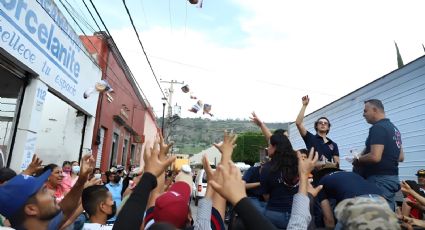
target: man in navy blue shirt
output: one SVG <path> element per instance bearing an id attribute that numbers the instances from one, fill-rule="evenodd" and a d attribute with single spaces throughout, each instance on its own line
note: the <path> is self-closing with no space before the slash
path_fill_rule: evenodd
<path id="1" fill-rule="evenodd" d="M 321 117 L 315 122 L 314 127 L 317 133 L 314 135 L 305 129 L 303 122 L 305 111 L 309 103 L 309 99 L 308 95 L 302 98 L 302 103 L 303 105 L 296 119 L 296 125 L 305 143 L 308 150 L 309 150 L 313 147 L 318 152 L 320 161 L 325 159 L 329 162 L 333 162 L 338 168 L 340 160 L 339 157 L 339 152 L 337 144 L 327 137 L 328 132 L 329 133 L 331 125 L 329 121 L 326 117 Z"/>
<path id="2" fill-rule="evenodd" d="M 326 228 L 335 228 L 335 222 L 333 212 L 331 206 L 330 200 L 334 200 L 337 202 L 334 206 L 340 202 L 345 199 L 352 198 L 358 196 L 372 194 L 378 195 L 382 195 L 382 191 L 375 185 L 369 182 L 357 174 L 356 173 L 343 171 L 336 168 L 328 168 L 320 170 L 316 174 L 315 181 L 318 181 L 318 185 L 323 185 L 323 189 L 319 193 L 317 197 L 319 203 L 323 213 L 323 220 Z"/>
<path id="3" fill-rule="evenodd" d="M 255 165 L 251 167 L 244 173 L 244 174 L 242 179 L 244 180 L 246 184 L 245 185 L 248 198 L 249 197 L 256 208 L 262 213 L 266 204 L 263 197 L 263 193 L 260 182 L 260 177 L 261 165 Z"/>
<path id="4" fill-rule="evenodd" d="M 362 176 L 367 180 L 377 185 L 382 190 L 384 198 L 386 198 L 391 208 L 395 211 L 395 194 L 400 188 L 398 173 L 398 162 L 402 162 L 404 158 L 400 131 L 391 123 L 389 119 L 385 118 L 385 114 L 384 107 L 381 101 L 377 99 L 370 99 L 365 102 L 364 112 L 363 115 L 366 121 L 373 126 L 369 130 L 369 134 L 365 143 L 366 147 L 359 156 L 354 158 L 353 165 L 353 171 L 356 172 Z"/>

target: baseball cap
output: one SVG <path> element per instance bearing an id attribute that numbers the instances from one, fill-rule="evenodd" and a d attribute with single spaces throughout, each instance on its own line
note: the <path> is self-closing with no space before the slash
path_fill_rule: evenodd
<path id="1" fill-rule="evenodd" d="M 400 225 L 398 224 L 398 220 L 396 215 L 390 208 L 387 202 L 383 197 L 376 195 L 366 195 L 353 198 L 346 199 L 342 201 L 336 206 L 335 211 L 335 215 L 338 220 L 338 223 L 342 225 L 342 229 L 353 230 L 357 229 L 361 230 L 372 229 L 400 229 Z"/>
<path id="2" fill-rule="evenodd" d="M 155 207 L 153 213 L 153 217 L 156 222 L 164 222 L 172 224 L 178 228 L 183 228 L 186 222 L 188 217 L 190 196 L 191 192 L 190 186 L 185 182 L 180 181 L 173 184 L 168 191 L 163 194 L 156 199 L 155 203 Z"/>
<path id="3" fill-rule="evenodd" d="M 416 176 L 419 176 L 417 177 L 421 176 L 425 176 L 425 169 L 421 169 L 417 171 Z"/>
<path id="4" fill-rule="evenodd" d="M 47 170 L 46 172 L 37 177 L 20 174 L 16 176 L 10 180 L 6 183 L 0 186 L 0 214 L 10 219 L 27 201 L 30 197 L 36 193 L 44 184 L 47 180 L 51 173 L 51 170 Z"/>
<path id="5" fill-rule="evenodd" d="M 108 172 L 111 173 L 117 173 L 117 171 L 118 171 L 116 167 L 111 167 Z"/>
<path id="6" fill-rule="evenodd" d="M 191 173 L 192 171 L 189 165 L 185 164 L 184 166 L 183 164 L 181 170 L 186 173 Z"/>

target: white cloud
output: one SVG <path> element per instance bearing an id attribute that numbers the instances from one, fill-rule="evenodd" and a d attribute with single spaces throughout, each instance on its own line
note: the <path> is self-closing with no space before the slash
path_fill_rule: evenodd
<path id="1" fill-rule="evenodd" d="M 143 43 L 158 77 L 168 80 L 186 81 L 202 100 L 213 105 L 213 111 L 218 118 L 248 118 L 250 112 L 255 109 L 264 121 L 293 121 L 299 110 L 301 98 L 304 94 L 311 94 L 311 105 L 307 112 L 313 111 L 397 68 L 395 49 L 393 41 L 397 41 L 405 64 L 424 54 L 421 43 L 425 43 L 425 31 L 422 26 L 425 16 L 422 12 L 425 2 L 419 1 L 288 1 L 272 0 L 267 2 L 250 0 L 232 0 L 247 12 L 239 18 L 242 30 L 247 34 L 240 46 L 234 47 L 225 46 L 215 41 L 219 37 L 211 37 L 204 33 L 190 29 L 168 28 L 155 27 L 151 24 L 152 29 L 141 33 Z M 116 42 L 153 106 L 158 116 L 162 114 L 161 95 L 131 28 L 111 31 Z M 183 116 L 196 116 L 186 111 L 193 102 L 178 87 L 173 100 L 182 106 Z"/>

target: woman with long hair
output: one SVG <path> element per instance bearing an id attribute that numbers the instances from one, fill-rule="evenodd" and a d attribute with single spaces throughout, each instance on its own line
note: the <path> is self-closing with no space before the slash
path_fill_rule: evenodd
<path id="1" fill-rule="evenodd" d="M 280 132 L 279 132 L 272 135 L 269 140 L 269 145 L 267 149 L 268 156 L 272 159 L 263 166 L 260 177 L 261 188 L 263 189 L 264 197 L 267 203 L 264 214 L 277 228 L 286 229 L 291 213 L 293 196 L 298 192 L 298 183 L 299 179 L 298 172 L 298 160 L 296 151 L 294 151 L 290 142 L 287 136 Z"/>

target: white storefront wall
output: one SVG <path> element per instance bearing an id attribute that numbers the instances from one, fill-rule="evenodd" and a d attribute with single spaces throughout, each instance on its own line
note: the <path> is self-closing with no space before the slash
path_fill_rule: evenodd
<path id="1" fill-rule="evenodd" d="M 83 94 L 86 89 L 93 86 L 101 77 L 101 71 L 90 59 L 78 37 L 52 0 L 0 0 L 0 51 L 12 56 L 20 62 L 16 64 L 37 74 L 29 82 L 25 92 L 12 155 L 11 168 L 18 170 L 25 168 L 31 159 L 36 147 L 41 125 L 40 119 L 45 108 L 51 106 L 45 103 L 47 90 L 52 91 L 63 100 L 89 116 L 86 129 L 85 139 L 83 143 L 83 148 L 90 148 L 93 130 L 94 118 L 98 99 L 98 95 L 93 95 L 87 99 L 83 99 Z"/>

